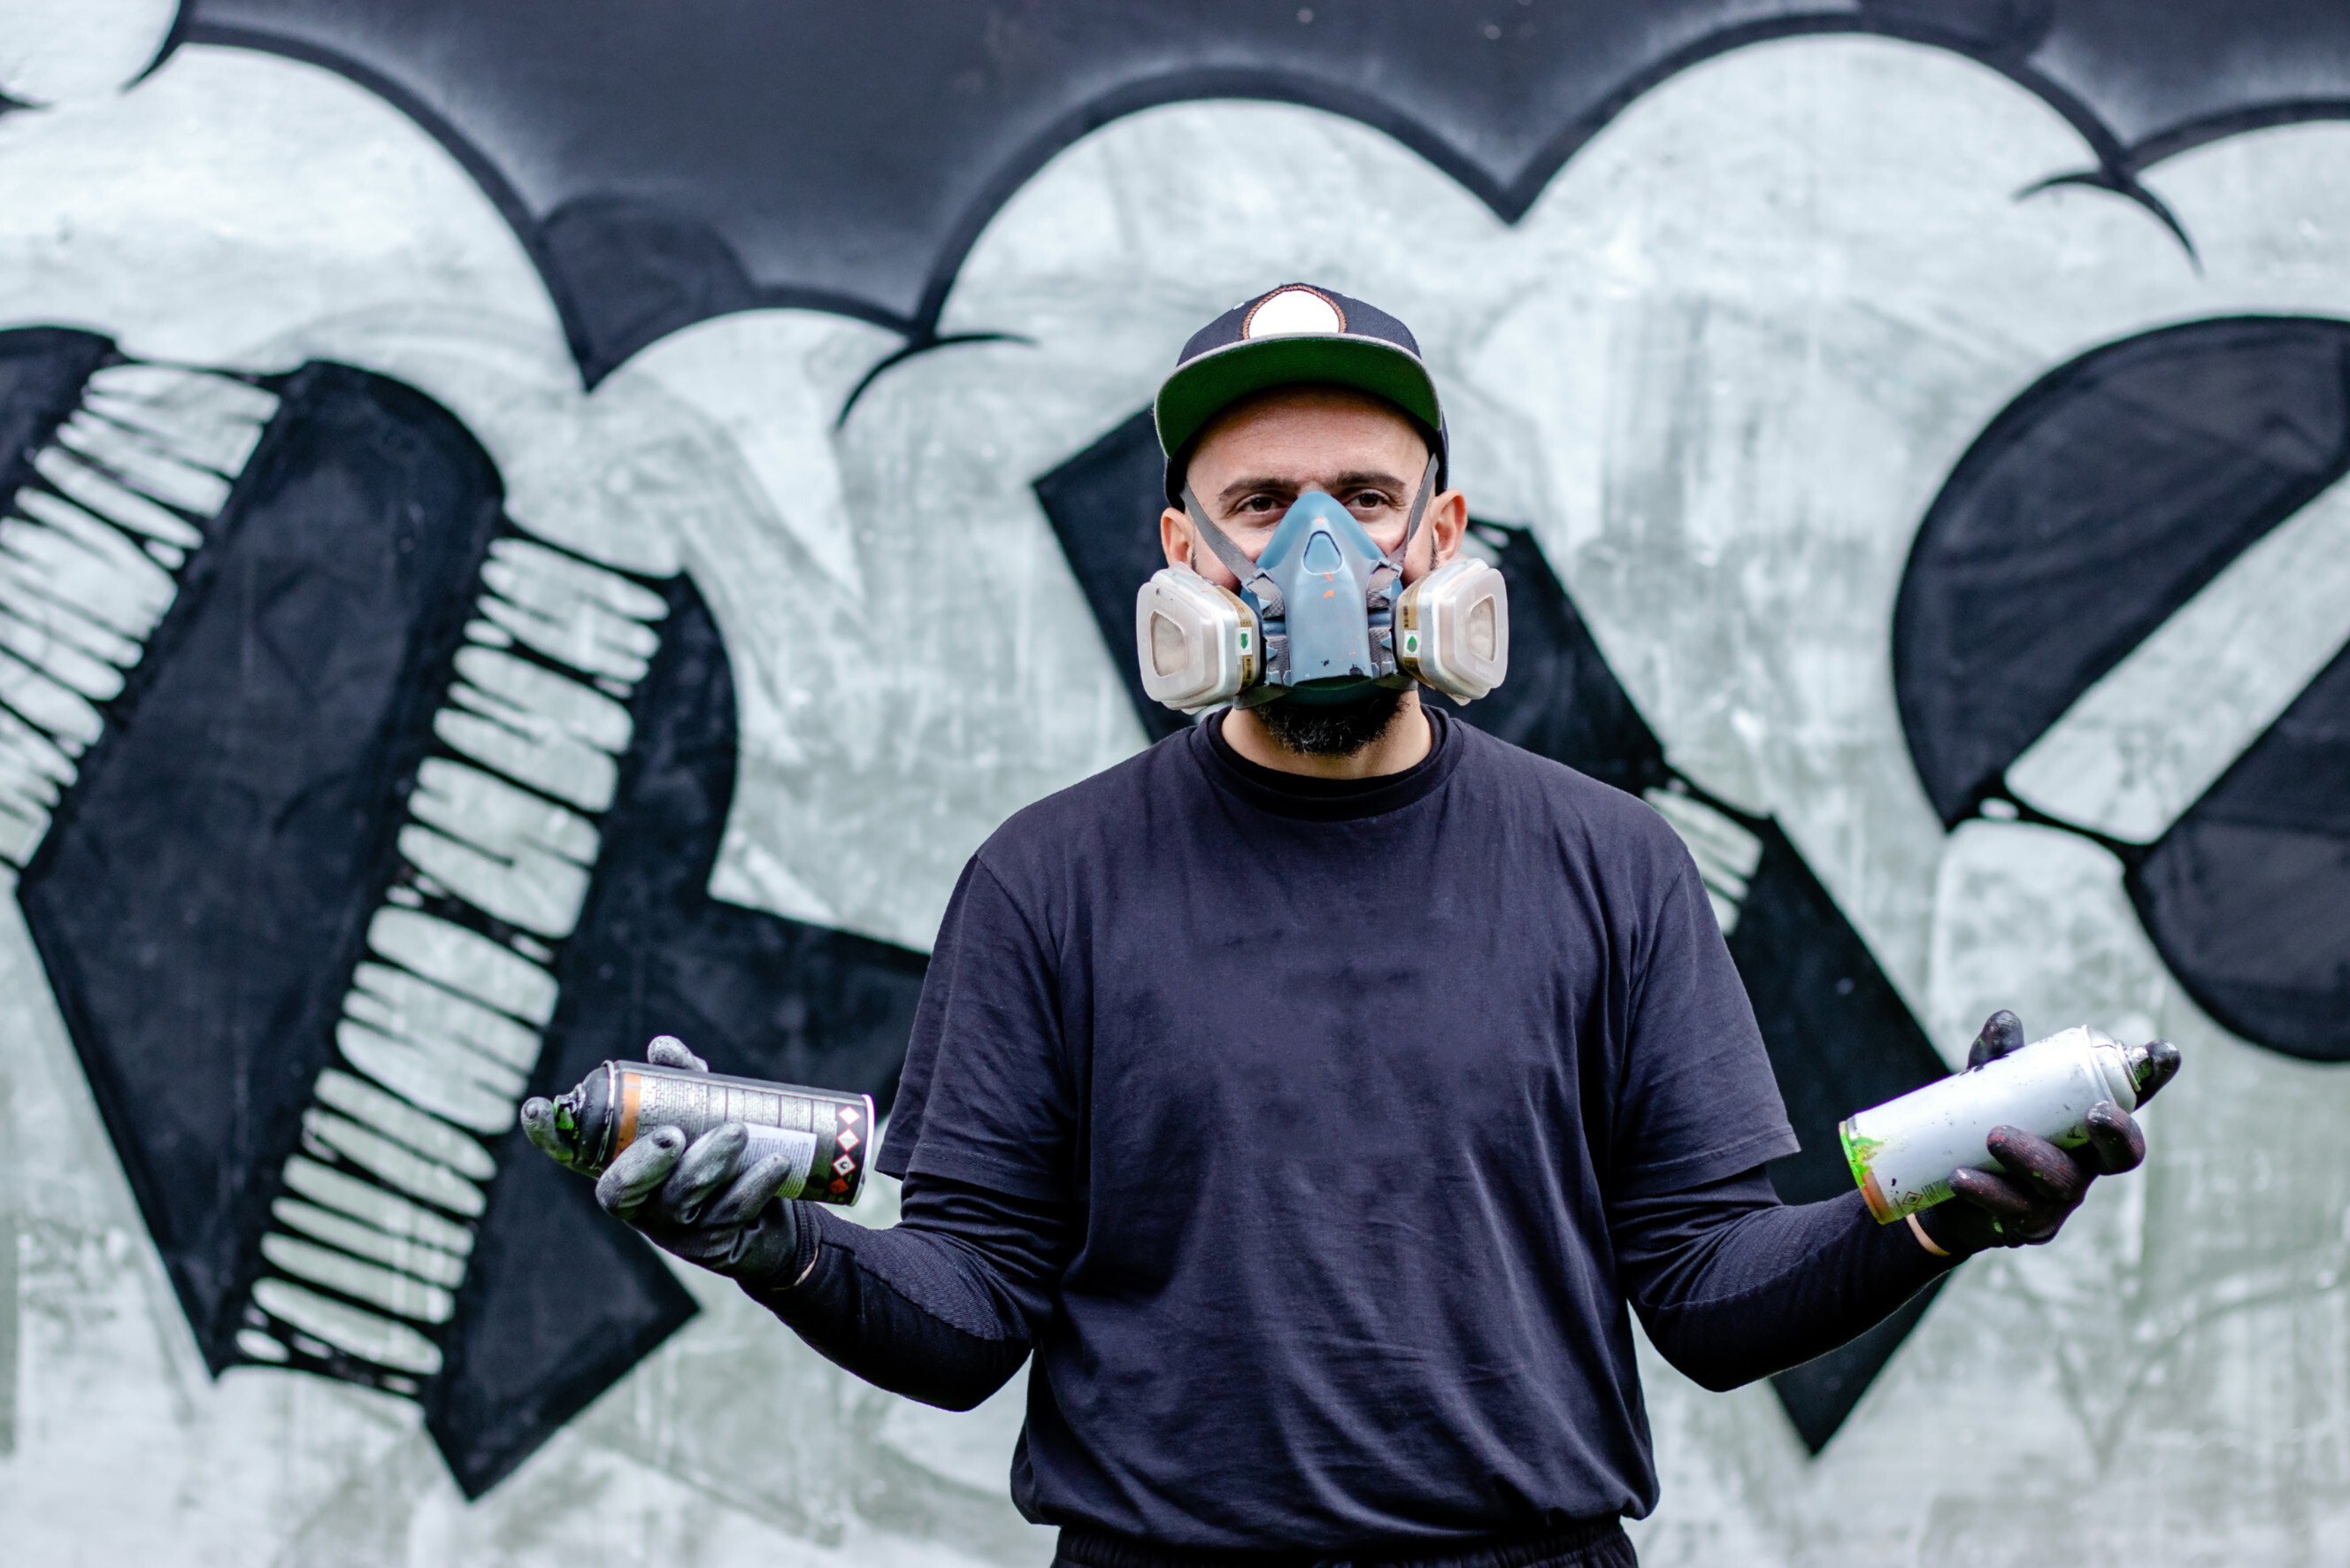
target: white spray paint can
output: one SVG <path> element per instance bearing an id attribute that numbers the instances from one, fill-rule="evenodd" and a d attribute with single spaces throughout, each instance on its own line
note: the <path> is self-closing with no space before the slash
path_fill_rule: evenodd
<path id="1" fill-rule="evenodd" d="M 2136 1109 L 2140 1088 L 2155 1071 L 2147 1047 L 2126 1047 L 2101 1031 L 2076 1025 L 1986 1064 L 1957 1074 L 1846 1119 L 1838 1135 L 1856 1180 L 1877 1221 L 1889 1224 L 1952 1197 L 1951 1173 L 1963 1166 L 1998 1174 L 2004 1169 L 1985 1147 L 1988 1135 L 1998 1126 L 2014 1127 L 2072 1148 L 2089 1142 L 2085 1114 L 2099 1102 L 2111 1101 L 2125 1112 Z"/>

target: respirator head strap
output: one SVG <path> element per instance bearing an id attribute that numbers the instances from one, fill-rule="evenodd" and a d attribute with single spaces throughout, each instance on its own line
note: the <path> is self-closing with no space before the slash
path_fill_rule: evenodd
<path id="1" fill-rule="evenodd" d="M 1256 597 L 1263 614 L 1271 620 L 1283 618 L 1284 601 L 1279 588 L 1269 576 L 1211 521 L 1188 483 L 1182 489 L 1181 499 L 1196 531 L 1221 562 L 1232 572 L 1245 590 Z"/>
<path id="2" fill-rule="evenodd" d="M 1375 617 L 1391 610 L 1402 580 L 1405 562 L 1431 497 L 1440 458 L 1432 453 L 1411 508 L 1402 539 L 1395 550 L 1383 556 L 1370 580 L 1367 608 Z M 1392 649 L 1388 651 L 1387 662 L 1392 661 Z"/>
<path id="3" fill-rule="evenodd" d="M 1389 559 L 1399 576 L 1432 496 L 1441 458 L 1440 454 L 1432 452 L 1408 518 L 1406 530 L 1399 545 Z"/>

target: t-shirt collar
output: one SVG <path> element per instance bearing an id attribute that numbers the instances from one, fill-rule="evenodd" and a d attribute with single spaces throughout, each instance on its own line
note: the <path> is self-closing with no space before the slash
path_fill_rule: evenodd
<path id="1" fill-rule="evenodd" d="M 1404 772 L 1362 779 L 1332 780 L 1264 768 L 1240 756 L 1222 737 L 1222 730 L 1228 710 L 1219 711 L 1193 728 L 1188 738 L 1204 771 L 1214 783 L 1249 805 L 1275 815 L 1304 820 L 1334 821 L 1360 819 L 1400 810 L 1426 797 L 1444 783 L 1458 762 L 1464 745 L 1461 726 L 1447 714 L 1426 708 L 1433 740 L 1428 755 Z"/>

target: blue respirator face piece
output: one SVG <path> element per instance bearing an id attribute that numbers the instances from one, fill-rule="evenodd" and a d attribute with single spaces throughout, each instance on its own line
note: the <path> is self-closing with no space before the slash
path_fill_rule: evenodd
<path id="1" fill-rule="evenodd" d="M 1352 701 L 1368 693 L 1381 677 L 1395 674 L 1389 638 L 1392 607 L 1380 588 L 1390 588 L 1398 574 L 1358 521 L 1331 495 L 1308 490 L 1289 509 L 1256 561 L 1257 571 L 1273 583 L 1284 613 L 1276 618 L 1246 583 L 1243 590 L 1265 625 L 1268 664 L 1287 673 L 1287 695 L 1308 704 Z"/>
<path id="2" fill-rule="evenodd" d="M 1501 574 L 1483 561 L 1456 556 L 1405 587 L 1401 569 L 1432 494 L 1438 460 L 1431 458 L 1412 505 L 1402 542 L 1392 555 L 1383 551 L 1345 506 L 1324 492 L 1307 491 L 1289 508 L 1257 558 L 1252 561 L 1214 524 L 1188 488 L 1181 494 L 1198 537 L 1241 583 L 1237 594 L 1183 566 L 1162 569 L 1142 587 L 1137 601 L 1137 649 L 1145 692 L 1180 712 L 1197 712 L 1229 701 L 1250 707 L 1280 698 L 1311 705 L 1354 702 L 1381 686 L 1400 689 L 1422 682 L 1463 704 L 1488 693 L 1507 673 L 1507 595 Z"/>

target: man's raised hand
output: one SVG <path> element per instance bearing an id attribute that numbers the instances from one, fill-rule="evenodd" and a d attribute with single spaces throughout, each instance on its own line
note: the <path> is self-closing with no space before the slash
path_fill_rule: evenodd
<path id="1" fill-rule="evenodd" d="M 1987 1149 L 2003 1168 L 1997 1174 L 1964 1167 L 1953 1173 L 1954 1199 L 1916 1216 L 1927 1237 L 1948 1252 L 1961 1255 L 1992 1248 L 2042 1244 L 2053 1239 L 2085 1198 L 2095 1177 L 2135 1169 L 2146 1157 L 2145 1135 L 2134 1117 L 2112 1101 L 2103 1101 L 2086 1112 L 2087 1143 L 2069 1150 L 2044 1137 L 2006 1125 L 1993 1128 L 1986 1141 Z M 2015 1014 L 2003 1009 L 1989 1017 L 1969 1052 L 1969 1072 L 2022 1048 L 2025 1032 Z M 2176 1074 L 2180 1058 L 2175 1046 L 2158 1040 L 2147 1047 L 2153 1072 L 2137 1095 L 2141 1107 Z"/>
<path id="2" fill-rule="evenodd" d="M 594 1189 L 598 1205 L 673 1255 L 728 1276 L 753 1282 L 774 1281 L 796 1253 L 799 1238 L 794 1206 L 775 1197 L 791 1173 L 792 1159 L 781 1152 L 748 1162 L 749 1129 L 741 1122 L 728 1122 L 689 1143 L 681 1128 L 664 1125 L 641 1135 L 602 1172 Z M 582 1154 L 556 1123 L 551 1102 L 536 1097 L 523 1106 L 522 1122 L 533 1144 L 571 1169 L 587 1169 Z M 708 1064 L 672 1036 L 663 1035 L 648 1044 L 647 1058 L 655 1065 L 707 1074 Z"/>

